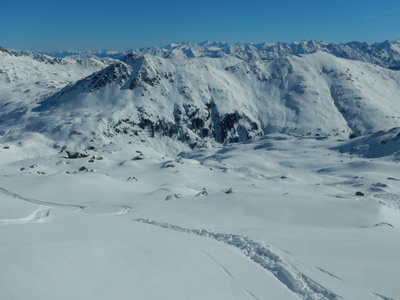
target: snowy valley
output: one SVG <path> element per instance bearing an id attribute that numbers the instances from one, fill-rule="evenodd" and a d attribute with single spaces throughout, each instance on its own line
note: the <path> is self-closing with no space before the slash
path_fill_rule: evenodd
<path id="1" fill-rule="evenodd" d="M 340 45 L 310 42 L 288 44 L 230 45 L 221 43 L 181 44 L 132 51 L 123 54 L 79 53 L 61 58 L 0 48 L 0 299 L 400 299 L 399 277 L 400 221 L 400 70 L 400 47 L 397 41 L 371 45 L 359 43 Z"/>

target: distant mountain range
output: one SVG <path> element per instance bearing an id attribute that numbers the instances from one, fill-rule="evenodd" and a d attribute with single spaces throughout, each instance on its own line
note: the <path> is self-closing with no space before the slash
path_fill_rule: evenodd
<path id="1" fill-rule="evenodd" d="M 400 41 L 369 45 L 365 43 L 334 44 L 312 41 L 287 44 L 249 44 L 231 45 L 223 43 L 175 44 L 160 48 L 146 48 L 129 53 L 101 52 L 68 53 L 74 55 L 61 58 L 37 53 L 0 49 L 0 134 L 3 139 L 15 139 L 28 133 L 41 134 L 59 146 L 69 144 L 87 146 L 94 143 L 114 142 L 119 139 L 125 142 L 142 141 L 173 144 L 176 149 L 207 147 L 217 144 L 238 142 L 275 132 L 288 133 L 306 136 L 338 136 L 344 138 L 363 135 L 400 126 L 400 73 L 393 70 L 400 66 Z M 99 56 L 123 57 L 119 59 Z"/>
<path id="2" fill-rule="evenodd" d="M 331 54 L 337 57 L 354 60 L 358 60 L 375 64 L 388 68 L 396 69 L 400 69 L 400 40 L 394 41 L 385 41 L 381 43 L 370 44 L 363 42 L 351 42 L 344 44 L 339 44 L 316 41 L 305 41 L 289 43 L 233 44 L 218 42 L 204 42 L 199 44 L 187 43 L 181 43 L 171 44 L 164 47 L 151 47 L 120 52 L 107 50 L 85 51 L 64 51 L 42 52 L 40 53 L 56 57 L 63 57 L 73 55 L 79 57 L 109 57 L 117 59 L 121 59 L 130 53 L 143 54 L 151 54 L 156 56 L 165 57 L 173 55 L 183 55 L 189 58 L 194 57 L 221 57 L 224 55 L 228 55 L 242 59 L 247 61 L 252 60 L 273 60 L 285 56 L 291 55 L 312 53 L 318 51 L 323 51 Z"/>

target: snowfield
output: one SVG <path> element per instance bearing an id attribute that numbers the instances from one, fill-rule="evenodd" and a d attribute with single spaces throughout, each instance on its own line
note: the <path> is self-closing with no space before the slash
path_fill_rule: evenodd
<path id="1" fill-rule="evenodd" d="M 398 258 L 400 218 L 400 194 L 399 157 L 394 155 L 373 159 L 342 153 L 335 149 L 347 143 L 334 138 L 320 139 L 274 134 L 250 142 L 182 153 L 173 158 L 156 151 L 145 144 L 107 145 L 94 151 L 86 158 L 69 159 L 65 152 L 41 155 L 29 145 L 8 144 L 1 148 L 0 225 L 0 251 L 1 255 L 0 290 L 4 299 L 111 299 L 394 299 L 399 299 L 400 289 L 398 285 L 400 262 Z M 356 196 L 356 192 L 362 192 L 365 196 Z"/>
<path id="2" fill-rule="evenodd" d="M 59 58 L 0 50 L 0 299 L 219 299 L 351 299 L 400 299 L 400 110 L 399 105 L 400 73 L 369 63 L 345 60 L 323 52 L 281 57 L 269 62 L 257 58 L 245 59 L 236 51 L 219 53 L 222 45 L 205 44 L 154 50 L 128 55 L 122 60 L 71 57 Z M 213 46 L 220 55 L 207 53 Z M 161 54 L 172 50 L 170 58 Z"/>

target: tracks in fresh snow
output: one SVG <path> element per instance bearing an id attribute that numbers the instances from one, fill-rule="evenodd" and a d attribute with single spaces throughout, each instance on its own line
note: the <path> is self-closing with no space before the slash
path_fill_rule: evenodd
<path id="1" fill-rule="evenodd" d="M 271 246 L 262 244 L 247 237 L 234 234 L 219 233 L 215 231 L 200 229 L 190 229 L 166 223 L 162 223 L 147 219 L 136 219 L 135 221 L 168 229 L 178 231 L 210 238 L 237 248 L 246 256 L 263 268 L 269 271 L 282 283 L 298 296 L 303 299 L 340 299 L 341 297 L 315 282 L 309 277 L 295 269 L 287 263 L 277 254 L 272 250 Z"/>
<path id="2" fill-rule="evenodd" d="M 7 224 L 25 223 L 23 222 L 17 222 L 19 220 L 24 220 L 30 217 L 41 209 L 43 212 L 43 207 L 47 207 L 49 213 L 51 207 L 58 207 L 68 209 L 73 209 L 77 212 L 83 212 L 89 214 L 103 216 L 123 215 L 130 213 L 132 207 L 125 205 L 120 206 L 104 205 L 96 205 L 92 206 L 72 204 L 65 204 L 45 201 L 29 198 L 24 197 L 0 187 L 0 193 L 8 195 L 20 200 L 40 205 L 39 209 L 31 214 L 29 217 L 22 219 L 16 219 L 14 223 L 10 222 Z M 14 220 L 7 220 L 12 221 Z M 8 221 L 4 220 L 2 221 Z"/>
<path id="3" fill-rule="evenodd" d="M 376 293 L 373 293 L 373 295 L 374 295 L 378 298 L 376 299 L 385 300 L 395 300 L 395 299 L 384 296 Z"/>
<path id="4" fill-rule="evenodd" d="M 242 291 L 250 298 L 254 300 L 261 300 L 251 292 L 241 285 L 229 271 L 212 256 L 208 253 L 202 250 L 200 250 L 203 254 L 211 260 L 222 272 L 234 282 L 235 282 Z"/>
<path id="5" fill-rule="evenodd" d="M 104 206 L 98 205 L 100 206 L 93 206 L 87 207 L 83 210 L 82 211 L 83 213 L 101 216 L 105 216 L 120 215 L 128 214 L 131 210 L 131 207 L 126 205 L 122 206 Z M 112 213 L 111 210 L 116 210 Z"/>
<path id="6" fill-rule="evenodd" d="M 73 208 L 81 210 L 86 208 L 87 206 L 82 205 L 62 204 L 51 202 L 43 201 L 30 198 L 26 198 L 21 196 L 17 194 L 0 187 L 0 192 L 4 194 L 8 195 L 20 200 L 28 202 L 46 206 L 50 206 L 52 207 L 54 206 L 68 208 Z"/>

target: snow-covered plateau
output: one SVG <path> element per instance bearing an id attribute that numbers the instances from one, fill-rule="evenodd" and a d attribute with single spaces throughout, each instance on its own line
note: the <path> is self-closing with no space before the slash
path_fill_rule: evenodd
<path id="1" fill-rule="evenodd" d="M 400 299 L 400 72 L 392 68 L 400 56 L 398 41 L 376 47 L 358 43 L 357 58 L 346 43 L 351 60 L 329 51 L 333 46 L 321 43 L 326 48 L 301 54 L 277 51 L 277 45 L 228 45 L 219 43 L 181 44 L 132 52 L 120 59 L 90 55 L 75 55 L 61 58 L 0 48 L 0 299 L 352 299 Z M 310 42 L 296 44 L 304 48 L 318 45 Z"/>

